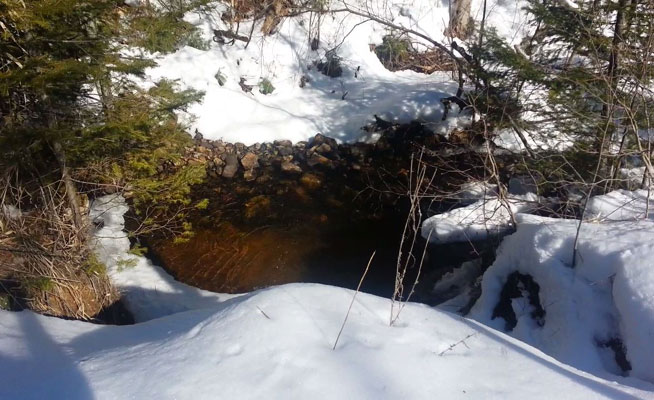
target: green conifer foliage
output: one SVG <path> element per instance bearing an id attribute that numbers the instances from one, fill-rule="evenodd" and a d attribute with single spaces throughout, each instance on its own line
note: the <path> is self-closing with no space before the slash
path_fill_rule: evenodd
<path id="1" fill-rule="evenodd" d="M 142 13 L 139 9 L 124 6 L 120 0 L 0 0 L 0 154 L 0 167 L 20 170 L 26 182 L 36 179 L 44 184 L 62 178 L 62 162 L 83 187 L 95 188 L 96 184 L 115 183 L 128 188 L 137 209 L 149 209 L 148 218 L 154 226 L 176 212 L 180 204 L 187 206 L 189 186 L 202 180 L 204 174 L 196 168 L 179 167 L 169 174 L 161 174 L 158 168 L 162 163 L 178 161 L 190 139 L 175 113 L 201 98 L 202 94 L 192 90 L 179 90 L 174 82 L 162 81 L 147 90 L 136 85 L 130 76 L 137 76 L 154 63 L 143 58 L 125 55 L 124 42 L 134 33 L 130 13 Z"/>

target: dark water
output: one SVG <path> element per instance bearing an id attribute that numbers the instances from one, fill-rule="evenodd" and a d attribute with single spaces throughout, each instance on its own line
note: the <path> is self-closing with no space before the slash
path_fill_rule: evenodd
<path id="1" fill-rule="evenodd" d="M 273 285 L 294 282 L 314 282 L 352 288 L 356 287 L 372 253 L 377 252 L 361 290 L 389 297 L 393 291 L 399 245 L 403 224 L 400 218 L 388 217 L 354 223 L 332 222 L 324 214 L 306 223 L 295 225 L 237 226 L 226 222 L 210 229 L 202 229 L 187 243 L 162 242 L 153 247 L 155 255 L 178 280 L 203 289 L 221 292 L 238 293 Z"/>
<path id="2" fill-rule="evenodd" d="M 300 216 L 303 223 L 258 225 L 224 222 L 199 230 L 192 239 L 184 243 L 162 241 L 153 246 L 152 255 L 179 281 L 210 291 L 234 293 L 245 292 L 273 285 L 295 282 L 313 282 L 355 289 L 372 254 L 376 253 L 362 287 L 362 291 L 386 297 L 393 296 L 399 245 L 406 217 L 402 206 L 387 210 L 381 217 L 350 221 L 339 219 L 335 212 Z M 412 300 L 430 302 L 430 287 L 447 271 L 464 261 L 480 257 L 484 249 L 480 244 L 462 244 L 429 245 L 416 292 Z M 405 276 L 405 286 L 412 286 L 418 271 L 417 260 Z M 414 258 L 419 261 L 426 243 L 422 238 L 418 238 L 414 250 Z"/>

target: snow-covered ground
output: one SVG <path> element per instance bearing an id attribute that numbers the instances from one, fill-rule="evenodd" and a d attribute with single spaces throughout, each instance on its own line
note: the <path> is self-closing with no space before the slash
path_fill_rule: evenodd
<path id="1" fill-rule="evenodd" d="M 351 290 L 312 284 L 290 284 L 237 296 L 207 292 L 178 282 L 146 258 L 128 254 L 130 243 L 124 231 L 125 200 L 114 195 L 95 200 L 90 216 L 103 224 L 96 234 L 98 255 L 138 323 L 132 326 L 103 326 L 40 316 L 28 311 L 17 313 L 0 311 L 0 399 L 55 399 L 342 398 L 365 399 L 484 398 L 654 399 L 654 225 L 648 191 L 618 191 L 591 199 L 586 220 L 580 229 L 574 269 L 571 265 L 578 222 L 525 215 L 539 199 L 531 194 L 513 194 L 509 202 L 518 230 L 504 239 L 494 263 L 483 276 L 482 295 L 467 318 L 420 304 L 408 304 L 394 326 L 389 326 L 390 300 L 359 293 L 336 349 L 331 350 L 353 296 Z M 207 137 L 251 143 L 280 139 L 303 140 L 321 131 L 344 141 L 367 139 L 360 129 L 376 114 L 398 121 L 422 119 L 442 131 L 467 121 L 454 115 L 440 127 L 441 98 L 457 90 L 450 76 L 438 73 L 427 76 L 407 71 L 393 73 L 385 70 L 369 47 L 388 32 L 380 25 L 340 13 L 325 15 L 320 51 L 309 50 L 307 16 L 286 19 L 273 36 L 263 37 L 257 31 L 247 50 L 238 40 L 234 46 L 213 44 L 208 52 L 187 47 L 158 59 L 160 66 L 149 71 L 150 79 L 171 78 L 207 93 L 204 101 L 190 110 L 196 118 L 192 125 Z M 466 205 L 424 222 L 423 235 L 441 241 L 482 239 L 489 233 L 503 233 L 513 221 L 511 214 L 496 197 L 496 186 L 476 183 L 460 188 Z M 374 0 L 366 2 L 378 15 L 442 40 L 448 17 L 447 2 Z M 538 301 L 545 313 L 535 318 L 526 293 L 509 300 L 517 325 L 505 334 L 506 321 L 493 316 L 508 277 L 515 272 L 531 276 L 539 286 Z M 502 36 L 518 42 L 524 33 L 519 2 L 488 2 L 489 21 Z M 330 79 L 308 66 L 336 46 L 343 61 L 344 76 Z M 606 342 L 620 338 L 632 368 L 625 378 Z M 447 276 L 440 289 L 473 280 L 481 265 L 472 261 L 461 268 L 464 274 Z M 277 88 L 269 95 L 242 92 L 238 83 L 241 77 L 254 86 L 265 77 Z M 189 13 L 188 19 L 201 26 L 208 38 L 212 28 L 225 29 L 224 23 Z M 482 1 L 474 0 L 472 13 L 478 17 Z M 220 87 L 214 75 L 220 71 L 227 81 Z M 298 87 L 303 74 L 311 79 L 305 88 Z"/>
<path id="2" fill-rule="evenodd" d="M 287 399 L 317 398 L 326 399 L 425 399 L 430 398 L 465 399 L 549 399 L 562 396 L 571 399 L 654 399 L 654 387 L 634 380 L 615 377 L 605 380 L 569 367 L 506 335 L 469 320 L 421 305 L 411 304 L 405 308 L 396 326 L 388 327 L 389 300 L 360 293 L 335 351 L 332 347 L 353 294 L 350 290 L 311 284 L 292 284 L 260 291 L 196 311 L 189 311 L 131 326 L 101 326 L 40 316 L 29 312 L 15 313 L 0 311 L 0 355 L 0 398 L 7 399 L 204 399 L 259 399 L 264 398 Z"/>
<path id="3" fill-rule="evenodd" d="M 132 326 L 102 326 L 39 316 L 28 311 L 17 313 L 0 311 L 0 378 L 0 399 L 81 398 L 307 398 L 502 398 L 567 398 L 654 399 L 653 355 L 654 315 L 654 222 L 643 220 L 636 222 L 587 223 L 581 231 L 576 269 L 570 267 L 576 222 L 518 214 L 518 231 L 504 240 L 494 264 L 484 274 L 482 296 L 472 311 L 473 320 L 419 304 L 408 304 L 394 326 L 389 326 L 390 300 L 359 293 L 336 350 L 331 350 L 354 292 L 350 290 L 314 284 L 289 284 L 239 296 L 215 294 L 183 285 L 143 258 L 128 254 L 129 242 L 123 231 L 124 199 L 108 195 L 92 203 L 92 218 L 104 223 L 97 233 L 99 258 L 108 264 L 112 279 L 124 294 L 127 305 L 142 322 Z M 492 316 L 507 276 L 515 271 L 531 275 L 540 286 L 539 300 L 546 313 L 539 322 L 530 317 L 532 308 L 524 297 L 511 300 L 517 323 L 513 331 L 504 334 L 505 320 Z M 623 340 L 632 369 L 628 377 L 622 377 L 611 351 L 597 344 L 618 337 Z M 135 259 L 137 264 L 124 268 L 122 260 Z"/>
<path id="4" fill-rule="evenodd" d="M 464 242 L 482 240 L 490 236 L 494 236 L 504 233 L 511 227 L 514 214 L 521 212 L 528 212 L 536 208 L 538 204 L 538 197 L 532 193 L 521 195 L 508 195 L 505 200 L 500 200 L 493 192 L 487 191 L 488 195 L 483 194 L 482 198 L 467 206 L 455 208 L 447 212 L 435 215 L 423 221 L 421 234 L 424 238 L 436 243 Z"/>
<path id="5" fill-rule="evenodd" d="M 632 369 L 629 375 L 654 382 L 654 221 L 584 223 L 580 230 L 574 269 L 572 263 L 574 243 L 578 221 L 555 219 L 519 214 L 517 232 L 504 239 L 498 251 L 497 259 L 484 275 L 482 282 L 482 295 L 471 312 L 471 317 L 496 329 L 505 329 L 505 320 L 492 317 L 508 275 L 515 271 L 531 276 L 540 287 L 539 302 L 546 314 L 541 318 L 532 318 L 533 307 L 527 300 L 526 293 L 512 300 L 512 308 L 518 323 L 510 334 L 567 364 L 595 373 L 603 371 L 620 372 L 612 352 L 600 345 L 616 338 L 622 339 Z"/>
<path id="6" fill-rule="evenodd" d="M 342 12 L 328 13 L 323 16 L 320 31 L 321 45 L 317 51 L 310 50 L 309 27 L 309 14 L 284 19 L 273 35 L 265 36 L 256 28 L 250 45 L 237 41 L 232 45 L 211 42 L 213 29 L 228 29 L 218 16 L 224 5 L 217 5 L 217 11 L 210 16 L 188 13 L 187 20 L 199 27 L 212 47 L 207 51 L 186 47 L 172 54 L 155 58 L 159 66 L 148 71 L 150 82 L 165 78 L 178 80 L 182 85 L 205 91 L 204 101 L 189 108 L 191 126 L 208 138 L 251 144 L 279 139 L 304 140 L 320 132 L 342 141 L 375 140 L 360 129 L 374 120 L 374 114 L 399 122 L 419 120 L 429 123 L 436 132 L 445 133 L 468 122 L 469 117 L 452 112 L 445 123 L 441 121 L 443 110 L 440 98 L 455 95 L 457 86 L 449 73 L 439 72 L 427 75 L 409 71 L 391 72 L 385 69 L 371 48 L 371 44 L 382 44 L 382 38 L 390 32 L 387 27 L 358 16 Z M 443 43 L 450 39 L 444 36 L 449 17 L 448 2 L 364 0 L 342 1 L 331 1 L 331 9 L 341 9 L 345 2 L 350 8 L 371 13 L 395 24 L 413 29 Z M 487 13 L 487 25 L 496 27 L 501 35 L 514 42 L 520 41 L 526 31 L 521 10 L 522 2 L 498 2 L 489 2 Z M 333 51 L 342 59 L 343 75 L 337 78 L 330 78 L 317 71 L 313 63 L 324 59 L 327 51 Z M 260 94 L 257 86 L 262 79 L 268 79 L 276 89 L 271 95 Z M 238 84 L 241 78 L 254 87 L 251 93 L 244 92 Z M 473 16 L 481 18 L 482 1 L 474 1 Z M 248 34 L 250 30 L 248 22 L 240 25 L 240 34 Z M 300 82 L 304 75 L 310 81 L 301 89 Z M 224 79 L 224 86 L 220 85 L 216 77 L 219 72 Z"/>

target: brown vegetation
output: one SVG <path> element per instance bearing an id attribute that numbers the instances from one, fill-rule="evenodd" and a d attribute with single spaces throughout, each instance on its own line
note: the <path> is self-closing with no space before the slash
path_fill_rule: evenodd
<path id="1" fill-rule="evenodd" d="M 1 291 L 8 295 L 11 309 L 28 308 L 41 313 L 61 317 L 90 320 L 117 300 L 117 294 L 111 286 L 104 267 L 97 259 L 91 249 L 86 235 L 79 234 L 74 215 L 87 215 L 87 206 L 75 213 L 66 205 L 64 184 L 60 181 L 39 187 L 39 191 L 29 193 L 11 186 L 11 173 L 0 179 L 2 190 L 0 194 L 0 277 Z"/>

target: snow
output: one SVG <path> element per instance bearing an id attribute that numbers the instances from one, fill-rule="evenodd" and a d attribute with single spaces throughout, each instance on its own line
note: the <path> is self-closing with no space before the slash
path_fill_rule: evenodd
<path id="1" fill-rule="evenodd" d="M 654 222 L 646 220 L 625 222 L 584 223 L 580 232 L 575 268 L 571 268 L 574 242 L 578 221 L 557 219 L 517 214 L 517 232 L 504 239 L 498 251 L 496 260 L 483 276 L 481 297 L 471 311 L 472 318 L 497 329 L 504 329 L 504 319 L 493 317 L 493 311 L 498 302 L 502 288 L 509 274 L 515 271 L 530 275 L 540 287 L 539 300 L 545 311 L 544 323 L 541 327 L 530 315 L 531 307 L 524 299 L 514 299 L 513 306 L 518 323 L 509 334 L 574 367 L 597 374 L 620 372 L 609 349 L 599 348 L 598 343 L 621 337 L 626 350 L 626 355 L 632 366 L 631 376 L 654 382 L 654 241 Z"/>
<path id="2" fill-rule="evenodd" d="M 586 217 L 602 220 L 611 220 L 615 221 L 624 220 L 654 219 L 654 201 L 651 193 L 647 190 L 638 190 L 634 191 L 622 190 L 617 190 L 606 194 L 593 197 L 589 200 L 586 211 Z"/>
<path id="3" fill-rule="evenodd" d="M 625 385 L 633 380 L 613 377 L 611 382 L 568 367 L 516 340 L 471 321 L 417 304 L 408 304 L 397 326 L 388 327 L 389 300 L 359 293 L 336 350 L 332 346 L 353 294 L 350 290 L 311 284 L 292 284 L 260 291 L 221 303 L 211 308 L 189 311 L 131 326 L 101 326 L 40 316 L 27 311 L 19 313 L 0 311 L 0 355 L 0 375 L 6 384 L 0 385 L 0 399 L 64 398 L 68 399 L 217 398 L 239 399 L 288 398 L 424 399 L 436 397 L 449 398 L 548 399 L 564 393 L 567 398 L 653 399 L 654 393 Z"/>
<path id="4" fill-rule="evenodd" d="M 249 144 L 285 139 L 296 142 L 307 139 L 320 132 L 345 142 L 377 140 L 360 129 L 374 120 L 374 115 L 397 122 L 422 121 L 431 125 L 435 132 L 443 134 L 470 122 L 470 115 L 451 113 L 446 121 L 442 122 L 443 106 L 439 99 L 456 94 L 457 86 L 450 73 L 438 72 L 428 75 L 407 71 L 393 72 L 386 70 L 369 46 L 380 43 L 389 30 L 382 25 L 348 13 L 337 12 L 324 14 L 320 30 L 321 46 L 317 52 L 310 49 L 308 32 L 310 23 L 308 14 L 284 19 L 273 35 L 263 36 L 257 26 L 249 46 L 239 41 L 230 46 L 211 42 L 213 29 L 229 29 L 227 25 L 213 15 L 190 13 L 185 18 L 202 30 L 203 36 L 212 45 L 208 51 L 185 47 L 172 54 L 154 57 L 159 66 L 147 71 L 149 85 L 162 78 L 178 80 L 184 87 L 191 87 L 206 92 L 203 101 L 190 107 L 186 120 L 207 138 Z M 449 13 L 447 4 L 422 1 L 357 1 L 350 2 L 334 1 L 331 9 L 340 9 L 345 3 L 352 8 L 371 12 L 398 25 L 408 27 L 444 43 L 449 40 L 444 35 Z M 526 32 L 521 2 L 490 2 L 487 25 L 497 27 L 501 35 L 512 41 L 519 41 Z M 312 63 L 324 59 L 327 52 L 333 49 L 342 60 L 343 76 L 331 79 L 318 71 Z M 276 87 L 271 95 L 260 94 L 256 85 L 265 77 Z M 251 93 L 244 92 L 238 84 L 241 78 L 254 87 Z M 481 18 L 482 2 L 473 4 L 473 16 Z M 239 33 L 248 35 L 251 24 L 242 22 Z M 219 71 L 227 81 L 221 86 L 215 77 Z M 303 88 L 298 87 L 304 75 L 311 81 Z M 216 15 L 226 7 L 218 3 Z"/>
<path id="5" fill-rule="evenodd" d="M 160 267 L 154 265 L 150 259 L 129 254 L 130 242 L 124 229 L 124 215 L 127 211 L 128 207 L 123 197 L 118 195 L 108 195 L 96 199 L 91 203 L 90 217 L 95 223 L 102 222 L 102 227 L 95 234 L 96 241 L 95 248 L 98 259 L 106 265 L 110 277 L 115 287 L 121 292 L 123 300 L 138 323 L 144 321 L 183 311 L 213 306 L 236 295 L 221 294 L 206 291 L 186 285 L 177 281 Z"/>
<path id="6" fill-rule="evenodd" d="M 485 239 L 512 229 L 515 215 L 516 232 L 503 240 L 494 263 L 483 274 L 481 296 L 467 318 L 418 304 L 407 304 L 395 326 L 389 326 L 390 300 L 359 293 L 336 350 L 331 350 L 353 295 L 352 290 L 313 284 L 291 284 L 240 295 L 213 293 L 181 284 L 147 258 L 129 254 L 130 241 L 124 230 L 125 199 L 115 194 L 98 198 L 91 204 L 91 218 L 99 224 L 93 246 L 138 324 L 130 326 L 103 326 L 42 316 L 26 311 L 15 313 L 0 310 L 0 399 L 245 398 L 449 398 L 547 399 L 560 396 L 567 398 L 654 399 L 654 220 L 648 191 L 620 190 L 591 198 L 580 231 L 574 268 L 573 251 L 579 221 L 555 219 L 527 215 L 539 201 L 529 182 L 515 180 L 505 203 L 498 199 L 496 186 L 478 181 L 460 187 L 461 207 L 429 218 L 422 225 L 422 236 L 439 243 Z M 154 55 L 160 66 L 149 70 L 145 86 L 165 77 L 206 92 L 204 100 L 191 108 L 186 120 L 206 137 L 250 144 L 278 139 L 305 140 L 320 131 L 341 141 L 374 140 L 359 129 L 377 116 L 399 122 L 421 119 L 442 135 L 469 122 L 469 115 L 452 113 L 443 123 L 441 98 L 455 94 L 456 84 L 448 73 L 420 74 L 411 71 L 389 72 L 369 48 L 389 32 L 384 26 L 346 13 L 327 13 L 321 27 L 321 48 L 315 53 L 309 48 L 307 15 L 285 19 L 272 36 L 262 36 L 257 28 L 248 49 L 238 40 L 233 46 L 212 43 L 208 51 L 186 47 L 166 56 Z M 443 42 L 449 13 L 447 2 L 358 0 L 349 5 L 364 6 L 384 18 Z M 515 271 L 532 276 L 539 286 L 539 302 L 546 314 L 540 322 L 532 318 L 533 307 L 524 296 L 510 301 L 518 325 L 505 334 L 505 321 L 492 315 L 507 277 Z M 522 1 L 490 1 L 487 10 L 487 24 L 515 45 L 527 34 Z M 445 275 L 433 290 L 447 299 L 452 289 L 468 287 L 483 267 L 476 259 Z M 327 78 L 310 65 L 335 47 L 345 71 L 341 78 Z M 632 368 L 624 378 L 612 351 L 601 344 L 617 338 L 621 340 Z M 227 29 L 219 19 L 190 12 L 185 18 L 200 27 L 208 40 L 213 29 Z M 524 132 L 533 149 L 566 147 L 555 131 L 550 137 Z M 514 131 L 500 132 L 495 143 L 509 150 L 525 151 Z M 260 94 L 255 86 L 265 77 L 276 87 L 271 95 Z M 251 94 L 243 92 L 238 83 L 241 77 L 255 87 Z M 482 0 L 473 0 L 473 17 L 481 19 Z M 642 168 L 622 172 L 636 183 Z M 467 299 L 470 293 L 462 293 L 444 306 Z M 227 79 L 222 87 L 214 77 L 218 71 Z M 1 213 L 11 216 L 20 211 L 6 206 Z M 311 80 L 303 89 L 298 86 L 303 75 Z M 241 33 L 249 32 L 248 23 L 243 23 Z"/>
<path id="7" fill-rule="evenodd" d="M 496 196 L 488 195 L 469 205 L 452 209 L 446 212 L 429 217 L 422 224 L 421 233 L 424 238 L 436 243 L 446 243 L 482 240 L 494 235 L 498 235 L 510 229 L 512 225 L 512 215 L 519 212 L 527 212 L 535 208 L 539 197 L 530 193 L 525 195 L 510 195 L 503 201 Z"/>
<path id="8" fill-rule="evenodd" d="M 17 219 L 21 217 L 22 213 L 20 209 L 15 206 L 8 204 L 3 204 L 0 208 L 1 213 L 5 218 L 10 219 Z"/>
<path id="9" fill-rule="evenodd" d="M 488 196 L 493 196 L 497 194 L 497 185 L 482 181 L 472 181 L 462 184 L 457 193 L 457 199 L 461 204 L 468 205 Z"/>

